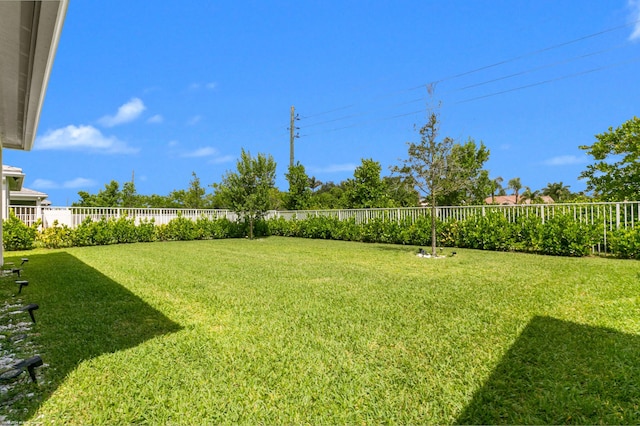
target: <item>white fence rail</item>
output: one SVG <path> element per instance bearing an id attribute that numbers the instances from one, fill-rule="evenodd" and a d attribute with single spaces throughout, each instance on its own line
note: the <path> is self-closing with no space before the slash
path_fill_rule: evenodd
<path id="1" fill-rule="evenodd" d="M 503 206 L 492 205 L 472 206 L 438 207 L 436 211 L 437 217 L 442 220 L 454 219 L 463 220 L 476 215 L 485 215 L 489 212 L 499 212 L 510 220 L 523 215 L 533 215 L 541 217 L 543 221 L 558 214 L 571 214 L 576 221 L 594 224 L 603 224 L 606 230 L 625 228 L 635 228 L 636 223 L 640 224 L 640 202 L 612 202 L 610 203 L 554 204 Z M 75 228 L 88 217 L 94 220 L 127 217 L 135 219 L 137 223 L 152 220 L 157 224 L 165 224 L 179 216 L 195 220 L 202 217 L 213 219 L 226 218 L 232 221 L 237 219 L 236 214 L 228 210 L 169 209 L 149 208 L 48 207 L 11 206 L 16 216 L 29 225 L 41 219 L 41 226 L 45 228 L 50 227 L 55 223 Z M 398 221 L 413 221 L 430 215 L 430 207 L 416 207 L 414 208 L 403 208 L 328 210 L 268 211 L 267 218 L 302 219 L 310 217 L 331 216 L 344 220 L 353 219 L 359 224 L 377 218 Z"/>
<path id="2" fill-rule="evenodd" d="M 636 223 L 640 224 L 640 202 L 618 202 L 614 203 L 555 204 L 521 205 L 501 206 L 497 205 L 436 207 L 436 216 L 441 220 L 464 220 L 473 216 L 485 215 L 489 212 L 497 212 L 502 214 L 511 221 L 523 216 L 536 216 L 541 217 L 543 221 L 558 214 L 571 214 L 576 221 L 593 224 L 603 224 L 609 230 L 624 228 L 634 228 Z M 284 211 L 270 212 L 272 216 L 288 219 L 294 218 L 303 219 L 310 217 L 330 216 L 337 217 L 341 220 L 353 219 L 358 223 L 364 223 L 375 218 L 382 218 L 402 222 L 407 221 L 412 222 L 423 217 L 429 217 L 431 209 L 427 206 L 418 208 L 394 208 L 368 209 Z"/>
<path id="3" fill-rule="evenodd" d="M 89 217 L 94 221 L 104 219 L 118 219 L 122 217 L 132 218 L 138 223 L 153 220 L 155 224 L 166 224 L 179 216 L 195 220 L 202 217 L 206 217 L 211 219 L 226 218 L 230 220 L 237 220 L 236 214 L 228 210 L 173 209 L 155 208 L 120 208 L 90 207 L 44 207 L 40 208 L 29 206 L 10 206 L 18 218 L 30 225 L 41 219 L 41 226 L 45 228 L 52 227 L 55 223 L 73 228 L 76 227 Z"/>

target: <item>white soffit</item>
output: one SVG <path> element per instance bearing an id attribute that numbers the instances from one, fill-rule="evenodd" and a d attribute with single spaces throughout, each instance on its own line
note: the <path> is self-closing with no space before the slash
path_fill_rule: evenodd
<path id="1" fill-rule="evenodd" d="M 3 148 L 30 150 L 34 141 L 48 81 L 67 10 L 69 0 L 19 1 L 2 1 L 0 3 L 0 143 Z"/>

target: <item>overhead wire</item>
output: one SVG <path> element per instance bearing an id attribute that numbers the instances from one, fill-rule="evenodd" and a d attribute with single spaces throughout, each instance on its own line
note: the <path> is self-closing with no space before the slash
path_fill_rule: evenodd
<path id="1" fill-rule="evenodd" d="M 373 99 L 387 98 L 396 94 L 415 90 L 426 87 L 430 84 L 436 84 L 476 73 L 488 69 L 496 67 L 528 57 L 556 49 L 615 31 L 620 30 L 639 23 L 640 19 L 625 24 L 603 30 L 574 39 L 536 50 L 501 61 L 460 73 L 450 75 L 435 81 L 388 94 Z M 593 52 L 533 68 L 466 86 L 445 93 L 448 93 L 465 90 L 503 80 L 530 73 L 562 64 L 615 50 L 625 46 L 625 43 L 614 47 Z M 315 123 L 306 124 L 305 127 L 312 127 L 353 118 L 364 114 L 352 114 L 345 116 L 336 118 Z M 352 108 L 358 104 L 353 103 L 344 106 L 306 116 L 301 116 L 301 119 L 307 119 L 346 109 Z M 394 105 L 397 106 L 425 101 L 425 96 Z M 525 86 L 530 87 L 546 83 L 542 82 Z M 578 72 L 575 76 L 585 74 Z M 554 80 L 563 79 L 569 77 L 562 77 Z M 513 91 L 522 89 L 516 87 Z M 484 97 L 496 96 L 492 94 Z M 410 115 L 410 114 L 401 114 L 401 116 Z M 339 129 L 353 127 L 347 126 Z"/>
<path id="2" fill-rule="evenodd" d="M 542 85 L 549 84 L 558 81 L 576 77 L 600 71 L 625 65 L 631 63 L 640 61 L 640 56 L 633 58 L 633 59 L 612 64 L 589 69 L 574 73 L 568 74 L 553 78 L 535 82 L 533 83 L 512 88 L 479 96 L 466 99 L 452 103 L 451 105 L 457 105 L 504 94 Z M 409 112 L 386 117 L 381 117 L 374 119 L 366 120 L 354 123 L 350 125 L 326 130 L 309 134 L 301 135 L 308 136 L 323 134 L 355 127 L 372 122 L 377 122 L 399 118 L 424 112 L 424 109 Z M 417 101 L 417 100 L 406 102 L 405 104 Z M 423 98 L 421 100 L 425 101 L 427 99 Z"/>

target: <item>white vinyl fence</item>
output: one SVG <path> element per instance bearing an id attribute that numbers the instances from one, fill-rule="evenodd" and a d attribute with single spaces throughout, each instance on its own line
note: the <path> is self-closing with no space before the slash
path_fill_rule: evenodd
<path id="1" fill-rule="evenodd" d="M 476 215 L 484 215 L 491 211 L 501 213 L 510 220 L 523 215 L 533 215 L 541 217 L 543 221 L 557 214 L 571 214 L 576 221 L 594 224 L 603 224 L 605 231 L 623 228 L 635 228 L 635 224 L 640 222 L 640 202 L 608 202 L 610 203 L 548 204 L 505 206 L 494 205 L 441 207 L 436 208 L 436 216 L 442 220 L 463 220 Z M 211 219 L 226 218 L 233 221 L 237 219 L 236 213 L 226 210 L 170 209 L 148 208 L 101 208 L 79 207 L 49 207 L 11 206 L 16 216 L 30 226 L 40 218 L 42 228 L 52 227 L 56 223 L 74 228 L 89 217 L 93 220 L 127 217 L 135 219 L 137 223 L 153 220 L 156 225 L 165 224 L 179 216 L 195 220 L 202 217 Z M 407 208 L 354 209 L 346 210 L 325 210 L 269 211 L 266 218 L 303 219 L 311 217 L 330 216 L 344 220 L 353 219 L 358 223 L 364 223 L 377 217 L 402 222 L 407 221 L 412 222 L 422 217 L 429 217 L 430 207 L 412 207 Z"/>

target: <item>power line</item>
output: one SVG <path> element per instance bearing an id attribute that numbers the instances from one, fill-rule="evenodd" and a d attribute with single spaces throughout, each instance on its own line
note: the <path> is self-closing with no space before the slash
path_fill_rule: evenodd
<path id="1" fill-rule="evenodd" d="M 494 63 L 466 71 L 461 73 L 453 74 L 437 80 L 392 93 L 398 93 L 411 91 L 423 88 L 430 84 L 435 84 L 456 79 L 465 76 L 513 62 L 523 59 L 527 57 L 533 56 L 593 38 L 612 32 L 620 30 L 640 23 L 640 18 L 625 24 L 603 30 L 550 46 L 539 49 Z M 311 118 L 354 107 L 357 104 L 350 104 L 329 110 L 301 117 L 303 119 Z M 488 84 L 489 82 L 498 81 L 502 79 L 511 78 L 511 76 L 506 76 L 498 79 L 480 83 L 479 85 Z M 595 54 L 603 53 L 609 50 L 592 53 Z M 582 58 L 593 55 L 588 54 L 578 58 Z M 523 71 L 522 74 L 528 73 L 532 71 Z"/>
<path id="2" fill-rule="evenodd" d="M 550 79 L 544 80 L 529 84 L 509 89 L 467 99 L 453 103 L 452 105 L 457 105 L 483 99 L 529 88 L 543 85 L 596 72 L 625 65 L 634 62 L 640 61 L 640 55 L 631 60 L 624 61 L 613 64 L 598 67 Z M 356 127 L 360 125 L 372 122 L 376 122 L 395 119 L 423 112 L 425 110 L 418 110 L 396 115 L 361 121 L 350 125 L 305 135 L 302 136 L 309 136 L 333 132 L 336 131 Z M 407 103 L 418 101 L 416 100 Z"/>
<path id="3" fill-rule="evenodd" d="M 534 83 L 514 88 L 485 95 L 475 97 L 454 103 L 454 105 L 471 102 L 477 100 L 512 92 L 521 90 L 554 82 L 587 74 L 599 71 L 624 65 L 630 63 L 640 61 L 640 55 L 632 60 L 620 62 L 615 64 L 599 67 L 563 76 Z"/>

